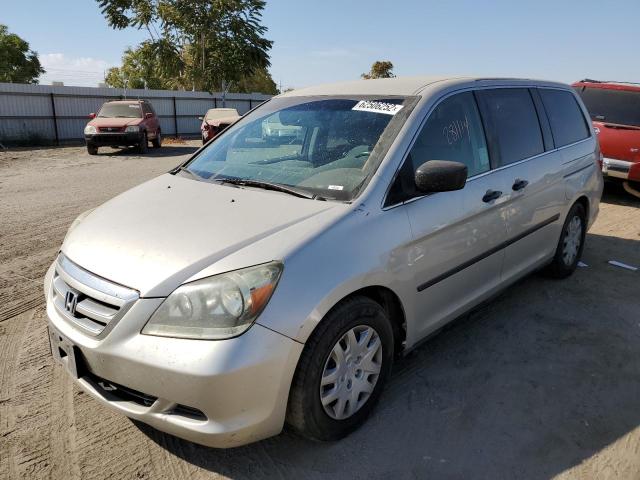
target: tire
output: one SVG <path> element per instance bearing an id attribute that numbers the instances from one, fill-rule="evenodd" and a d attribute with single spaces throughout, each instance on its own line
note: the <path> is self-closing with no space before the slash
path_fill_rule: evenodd
<path id="1" fill-rule="evenodd" d="M 376 302 L 366 297 L 356 296 L 343 301 L 331 310 L 315 330 L 306 344 L 296 368 L 290 391 L 286 422 L 297 433 L 312 440 L 327 441 L 340 439 L 352 432 L 364 422 L 377 403 L 391 369 L 394 345 L 392 327 L 386 311 Z M 343 352 L 342 369 L 334 360 L 336 349 Z M 342 399 L 330 400 L 335 396 L 332 392 L 343 393 Z M 371 385 L 373 389 L 364 393 L 360 388 Z M 352 394 L 352 401 L 345 402 L 344 397 Z M 324 375 L 327 380 L 325 386 L 320 386 Z M 325 394 L 325 407 L 320 399 Z M 369 341 L 363 339 L 369 331 Z M 381 348 L 375 351 L 377 342 Z M 379 373 L 367 373 L 379 369 Z M 353 343 L 348 343 L 349 338 L 353 339 Z M 373 360 L 367 362 L 369 355 Z M 328 373 L 335 369 L 335 374 Z M 352 337 L 348 332 L 354 332 Z"/>
<path id="2" fill-rule="evenodd" d="M 206 138 L 203 136 L 202 137 L 202 143 L 204 146 L 207 142 Z"/>
<path id="3" fill-rule="evenodd" d="M 152 144 L 153 148 L 161 148 L 162 143 L 162 139 L 160 130 L 158 130 L 156 136 L 152 141 Z"/>
<path id="4" fill-rule="evenodd" d="M 93 145 L 87 145 L 87 151 L 89 155 L 97 155 L 98 153 L 98 147 Z"/>
<path id="5" fill-rule="evenodd" d="M 575 270 L 582 255 L 586 233 L 586 213 L 584 208 L 579 202 L 573 205 L 568 214 L 563 225 L 560 237 L 553 260 L 545 269 L 545 273 L 554 278 L 565 278 L 571 275 Z M 579 224 L 579 232 L 576 231 Z"/>
<path id="6" fill-rule="evenodd" d="M 138 148 L 139 153 L 144 154 L 147 152 L 148 146 L 148 141 L 146 132 L 143 132 L 139 143 Z"/>

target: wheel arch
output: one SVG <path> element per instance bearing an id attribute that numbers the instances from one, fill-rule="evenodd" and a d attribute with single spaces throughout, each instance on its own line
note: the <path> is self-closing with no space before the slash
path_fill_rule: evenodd
<path id="1" fill-rule="evenodd" d="M 407 333 L 406 313 L 400 297 L 391 289 L 387 287 L 379 285 L 370 285 L 353 291 L 336 301 L 326 312 L 310 333 L 311 335 L 331 312 L 338 306 L 345 301 L 356 296 L 363 296 L 368 298 L 379 304 L 386 312 L 391 323 L 394 337 L 394 350 L 397 355 L 401 354 L 405 348 Z"/>

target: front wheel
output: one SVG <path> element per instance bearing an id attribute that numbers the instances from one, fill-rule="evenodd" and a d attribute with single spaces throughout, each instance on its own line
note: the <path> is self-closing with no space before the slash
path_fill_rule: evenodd
<path id="1" fill-rule="evenodd" d="M 162 140 L 161 133 L 162 132 L 158 131 L 155 138 L 152 141 L 152 146 L 155 148 L 160 148 L 162 144 Z"/>
<path id="2" fill-rule="evenodd" d="M 87 145 L 87 151 L 89 155 L 97 155 L 98 153 L 98 147 L 93 145 Z"/>
<path id="3" fill-rule="evenodd" d="M 358 296 L 345 300 L 333 309 L 316 329 L 305 346 L 295 373 L 290 393 L 287 416 L 287 423 L 300 434 L 310 439 L 326 441 L 340 439 L 359 427 L 366 420 L 379 398 L 391 368 L 394 345 L 392 328 L 386 311 L 376 302 L 366 297 Z"/>
<path id="4" fill-rule="evenodd" d="M 572 206 L 563 225 L 559 242 L 553 260 L 546 270 L 549 275 L 555 278 L 566 278 L 574 272 L 581 257 L 584 246 L 584 242 L 586 233 L 586 213 L 584 208 L 579 202 Z"/>

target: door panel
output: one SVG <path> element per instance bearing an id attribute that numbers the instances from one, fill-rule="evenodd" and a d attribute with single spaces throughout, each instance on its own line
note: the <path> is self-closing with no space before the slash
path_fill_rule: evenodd
<path id="1" fill-rule="evenodd" d="M 559 238 L 562 221 L 560 214 L 566 204 L 561 151 L 553 151 L 503 170 L 513 186 L 520 179 L 529 183 L 519 191 L 512 191 L 512 198 L 507 219 L 507 231 L 510 244 L 506 249 L 503 277 L 506 281 L 532 269 L 545 259 L 552 256 Z"/>
<path id="2" fill-rule="evenodd" d="M 504 188 L 502 172 L 493 172 L 469 181 L 463 190 L 458 191 L 437 193 L 405 205 L 415 241 L 408 247 L 416 284 L 416 318 L 418 337 L 426 335 L 492 293 L 499 284 L 504 252 L 499 246 L 504 241 L 506 234 L 506 196 L 489 203 L 484 203 L 482 199 L 488 189 L 499 190 Z"/>

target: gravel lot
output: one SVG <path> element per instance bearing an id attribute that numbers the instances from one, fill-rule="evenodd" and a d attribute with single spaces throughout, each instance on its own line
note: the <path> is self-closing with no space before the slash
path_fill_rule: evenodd
<path id="1" fill-rule="evenodd" d="M 398 363 L 378 409 L 365 427 L 339 443 L 313 444 L 287 433 L 250 446 L 225 451 L 209 449 L 165 435 L 111 412 L 80 392 L 50 358 L 42 300 L 42 278 L 72 220 L 80 213 L 145 180 L 170 169 L 198 147 L 198 142 L 164 147 L 141 157 L 129 150 L 91 157 L 80 147 L 0 152 L 0 478 L 278 478 L 572 478 L 640 478 L 640 271 L 632 272 L 608 265 L 610 258 L 640 266 L 640 202 L 617 189 L 607 190 L 598 221 L 589 234 L 583 261 L 589 264 L 566 281 L 553 281 L 533 274 L 480 309 L 458 321 Z"/>

